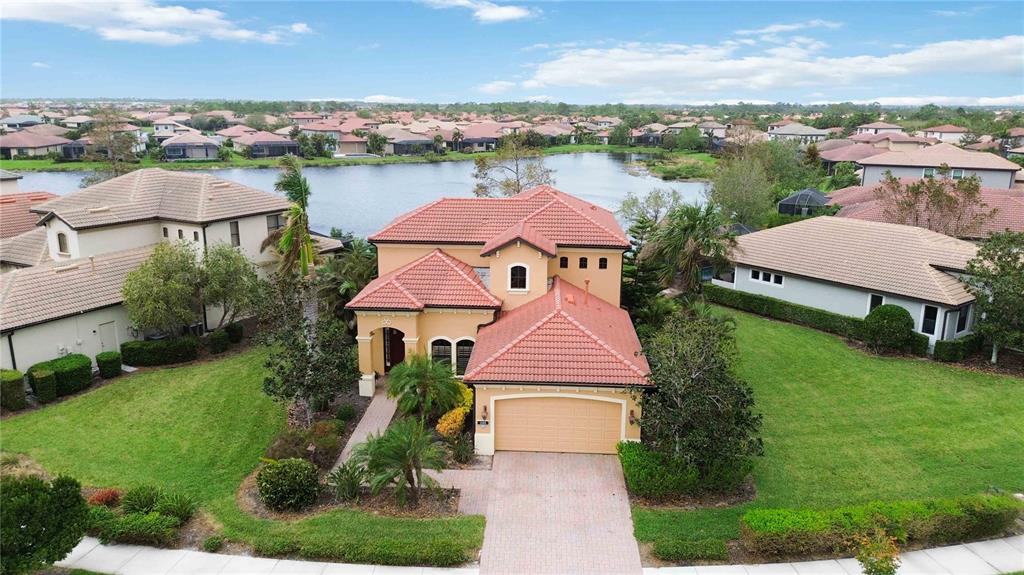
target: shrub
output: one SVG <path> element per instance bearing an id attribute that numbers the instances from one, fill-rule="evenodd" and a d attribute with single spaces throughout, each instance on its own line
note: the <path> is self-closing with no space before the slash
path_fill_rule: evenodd
<path id="1" fill-rule="evenodd" d="M 75 480 L 63 475 L 48 483 L 37 477 L 3 477 L 0 481 L 0 540 L 3 544 L 0 560 L 0 574 L 15 574 L 36 572 L 67 556 L 82 538 L 88 527 L 88 507 L 80 492 L 80 484 Z"/>
<path id="2" fill-rule="evenodd" d="M 297 458 L 300 459 L 306 459 L 310 456 L 308 450 L 309 440 L 306 431 L 301 429 L 293 428 L 285 428 L 274 440 L 266 450 L 265 456 L 270 459 L 277 460 Z"/>
<path id="3" fill-rule="evenodd" d="M 756 509 L 746 512 L 741 519 L 741 540 L 748 551 L 764 556 L 784 556 L 849 553 L 857 550 L 858 540 L 881 528 L 896 537 L 900 542 L 924 545 L 940 545 L 966 540 L 996 536 L 1013 526 L 1024 505 L 1008 495 L 974 495 L 965 497 L 901 501 L 885 503 L 875 502 L 863 505 L 821 510 L 805 509 Z"/>
<path id="4" fill-rule="evenodd" d="M 230 345 L 230 341 L 228 333 L 224 330 L 220 329 L 211 333 L 208 338 L 208 347 L 211 354 L 220 354 L 227 350 Z"/>
<path id="5" fill-rule="evenodd" d="M 341 465 L 327 476 L 327 484 L 334 490 L 334 494 L 337 499 L 345 501 L 358 499 L 359 490 L 366 477 L 365 469 L 355 461 L 350 459 Z"/>
<path id="6" fill-rule="evenodd" d="M 467 385 L 460 381 L 457 384 L 459 392 L 459 400 L 457 405 L 466 409 L 467 413 L 473 410 L 474 404 L 474 395 L 472 390 Z"/>
<path id="7" fill-rule="evenodd" d="M 458 463 L 463 464 L 469 463 L 473 458 L 475 454 L 473 442 L 470 434 L 460 434 L 450 439 L 449 443 L 453 460 Z"/>
<path id="8" fill-rule="evenodd" d="M 5 409 L 13 411 L 24 409 L 27 405 L 24 376 L 20 371 L 4 369 L 0 371 L 0 405 Z"/>
<path id="9" fill-rule="evenodd" d="M 155 366 L 192 361 L 198 357 L 199 347 L 199 339 L 191 335 L 173 339 L 143 341 L 129 341 L 121 345 L 121 351 L 123 362 L 128 365 L 135 366 Z"/>
<path id="10" fill-rule="evenodd" d="M 121 491 L 115 488 L 104 488 L 93 493 L 88 500 L 89 505 L 95 506 L 112 507 L 116 507 L 120 501 L 121 497 Z"/>
<path id="11" fill-rule="evenodd" d="M 230 343 L 235 344 L 241 342 L 244 335 L 244 329 L 242 324 L 237 322 L 233 322 L 224 327 L 224 331 L 227 333 Z"/>
<path id="12" fill-rule="evenodd" d="M 959 362 L 964 360 L 975 354 L 981 350 L 983 339 L 977 334 L 972 334 L 952 340 L 940 340 L 935 343 L 934 352 L 934 358 L 940 361 L 949 362 Z"/>
<path id="13" fill-rule="evenodd" d="M 882 529 L 875 529 L 871 535 L 859 538 L 858 543 L 859 548 L 856 557 L 857 561 L 861 564 L 864 575 L 896 575 L 899 564 L 898 549 L 895 538 L 890 536 Z"/>
<path id="14" fill-rule="evenodd" d="M 291 510 L 300 510 L 314 503 L 319 493 L 318 472 L 313 464 L 306 460 L 293 458 L 269 462 L 261 468 L 257 475 L 256 482 L 260 498 L 268 508 L 278 511 Z"/>
<path id="15" fill-rule="evenodd" d="M 721 561 L 729 558 L 726 542 L 721 539 L 712 539 L 690 540 L 669 538 L 655 539 L 652 551 L 655 556 L 661 560 L 679 562 L 708 561 Z"/>
<path id="16" fill-rule="evenodd" d="M 87 356 L 80 354 L 69 354 L 49 361 L 39 363 L 29 368 L 30 373 L 39 369 L 44 369 L 52 372 L 54 376 L 57 397 L 63 397 L 85 389 L 92 383 L 92 362 Z"/>
<path id="17" fill-rule="evenodd" d="M 869 313 L 862 324 L 861 337 L 868 347 L 877 352 L 890 352 L 903 351 L 911 347 L 911 339 L 914 332 L 914 321 L 909 312 L 903 307 L 892 304 L 885 304 L 877 307 Z"/>
<path id="18" fill-rule="evenodd" d="M 854 339 L 860 339 L 863 320 L 784 301 L 770 297 L 747 293 L 706 283 L 702 288 L 706 299 L 710 302 L 793 323 L 810 327 L 831 333 Z"/>
<path id="19" fill-rule="evenodd" d="M 696 493 L 699 489 L 699 475 L 696 469 L 680 460 L 669 458 L 638 442 L 620 442 L 617 449 L 626 484 L 631 493 L 637 496 L 655 500 Z"/>
<path id="20" fill-rule="evenodd" d="M 203 542 L 202 547 L 203 551 L 210 553 L 214 553 L 220 550 L 224 544 L 224 538 L 218 535 L 208 536 Z"/>
<path id="21" fill-rule="evenodd" d="M 927 356 L 929 349 L 929 337 L 920 333 L 915 332 L 911 334 L 911 342 L 908 350 L 912 355 L 921 356 Z"/>
<path id="22" fill-rule="evenodd" d="M 168 546 L 174 542 L 179 524 L 178 519 L 172 516 L 163 515 L 157 512 L 137 513 L 132 512 L 121 516 L 112 515 L 104 519 L 97 520 L 93 527 L 100 541 L 105 544 L 113 542 L 143 545 Z"/>
<path id="23" fill-rule="evenodd" d="M 122 496 L 122 508 L 125 513 L 135 513 L 146 514 L 155 511 L 157 504 L 163 495 L 162 491 L 157 487 L 150 485 L 140 485 L 129 490 Z"/>
<path id="24" fill-rule="evenodd" d="M 44 403 L 49 403 L 55 401 L 57 397 L 56 377 L 53 371 L 45 367 L 33 366 L 28 373 L 28 378 L 30 386 L 39 402 Z"/>
<path id="25" fill-rule="evenodd" d="M 122 368 L 122 364 L 121 353 L 114 351 L 106 351 L 96 355 L 96 362 L 101 376 L 105 379 L 113 378 L 121 374 Z"/>
<path id="26" fill-rule="evenodd" d="M 468 414 L 468 410 L 462 406 L 458 406 L 445 413 L 439 420 L 436 426 L 438 433 L 444 437 L 450 439 L 456 437 L 462 433 L 465 421 Z"/>
<path id="27" fill-rule="evenodd" d="M 347 423 L 355 419 L 356 415 L 356 410 L 354 406 L 348 403 L 343 403 L 336 409 L 336 418 L 342 422 Z"/>
<path id="28" fill-rule="evenodd" d="M 197 505 L 194 499 L 190 495 L 183 493 L 169 493 L 161 496 L 155 506 L 154 510 L 162 515 L 174 517 L 182 524 L 188 521 L 195 513 Z"/>

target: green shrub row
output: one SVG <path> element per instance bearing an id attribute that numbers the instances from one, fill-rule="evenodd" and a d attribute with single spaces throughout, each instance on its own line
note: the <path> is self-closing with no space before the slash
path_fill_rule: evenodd
<path id="1" fill-rule="evenodd" d="M 42 367 L 36 367 L 27 373 L 27 377 L 31 388 L 38 401 L 43 404 L 55 401 L 57 397 L 56 377 L 53 371 Z"/>
<path id="2" fill-rule="evenodd" d="M 665 561 L 682 562 L 707 561 L 723 561 L 729 559 L 728 547 L 723 539 L 709 539 L 691 540 L 668 538 L 654 540 L 652 551 L 657 558 Z"/>
<path id="3" fill-rule="evenodd" d="M 33 378 L 33 374 L 38 371 L 47 371 L 53 374 L 56 398 L 66 396 L 88 388 L 92 381 L 92 362 L 90 358 L 81 354 L 69 354 L 62 357 L 47 361 L 38 363 L 29 368 L 30 384 Z"/>
<path id="4" fill-rule="evenodd" d="M 157 366 L 192 361 L 198 357 L 199 349 L 199 340 L 194 336 L 185 336 L 180 338 L 160 340 L 140 341 L 131 341 L 121 344 L 121 352 L 123 363 L 132 366 Z"/>
<path id="5" fill-rule="evenodd" d="M 219 329 L 209 334 L 208 339 L 208 349 L 211 354 L 218 354 L 222 353 L 228 349 L 230 345 L 230 340 L 229 335 L 225 329 Z"/>
<path id="6" fill-rule="evenodd" d="M 122 361 L 121 354 L 116 351 L 107 351 L 97 354 L 96 361 L 100 374 L 104 379 L 108 379 L 116 377 L 121 374 L 122 368 Z"/>
<path id="7" fill-rule="evenodd" d="M 27 405 L 24 376 L 20 371 L 4 369 L 0 371 L 0 405 L 5 409 L 13 411 L 24 409 Z"/>
<path id="8" fill-rule="evenodd" d="M 971 334 L 960 338 L 952 340 L 945 340 L 937 341 L 934 348 L 934 359 L 946 362 L 960 362 L 980 351 L 983 343 L 983 338 L 977 334 Z"/>
<path id="9" fill-rule="evenodd" d="M 766 557 L 802 556 L 820 554 L 841 554 L 855 551 L 858 540 L 880 527 L 904 544 L 939 545 L 996 536 L 1012 527 L 1020 514 L 1024 505 L 1009 495 L 985 495 L 903 501 L 885 503 L 875 502 L 863 505 L 822 510 L 808 509 L 755 509 L 743 514 L 740 523 L 742 543 L 748 551 Z"/>
<path id="10" fill-rule="evenodd" d="M 668 458 L 638 442 L 620 442 L 617 447 L 618 454 L 623 471 L 626 485 L 631 493 L 640 497 L 656 500 L 694 493 L 698 489 L 699 481 L 697 470 L 681 461 Z"/>

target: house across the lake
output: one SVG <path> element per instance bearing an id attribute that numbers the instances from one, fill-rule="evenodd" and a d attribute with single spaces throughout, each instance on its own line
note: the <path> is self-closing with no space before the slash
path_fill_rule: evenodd
<path id="1" fill-rule="evenodd" d="M 1020 165 L 988 152 L 969 151 L 947 143 L 943 143 L 911 151 L 895 151 L 870 156 L 857 161 L 863 168 L 861 185 L 868 185 L 884 181 L 887 172 L 898 178 L 918 178 L 939 175 L 940 170 L 944 165 L 950 169 L 949 176 L 955 179 L 977 175 L 983 187 L 1008 188 L 1013 186 L 1015 174 L 1021 169 Z"/>

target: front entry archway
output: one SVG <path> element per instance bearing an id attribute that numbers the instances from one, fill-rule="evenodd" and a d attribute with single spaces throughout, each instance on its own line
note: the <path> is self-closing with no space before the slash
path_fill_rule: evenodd
<path id="1" fill-rule="evenodd" d="M 400 330 L 394 328 L 386 327 L 383 331 L 384 367 L 385 373 L 389 373 L 392 367 L 402 362 L 405 358 L 405 334 Z"/>

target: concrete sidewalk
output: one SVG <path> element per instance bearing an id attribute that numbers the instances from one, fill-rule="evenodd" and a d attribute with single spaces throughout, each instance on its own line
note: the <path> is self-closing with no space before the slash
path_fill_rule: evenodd
<path id="1" fill-rule="evenodd" d="M 335 469 L 342 464 L 350 457 L 355 446 L 366 441 L 369 435 L 382 433 L 389 425 L 397 409 L 397 400 L 387 397 L 386 379 L 378 380 L 374 396 L 343 449 L 332 469 Z"/>

